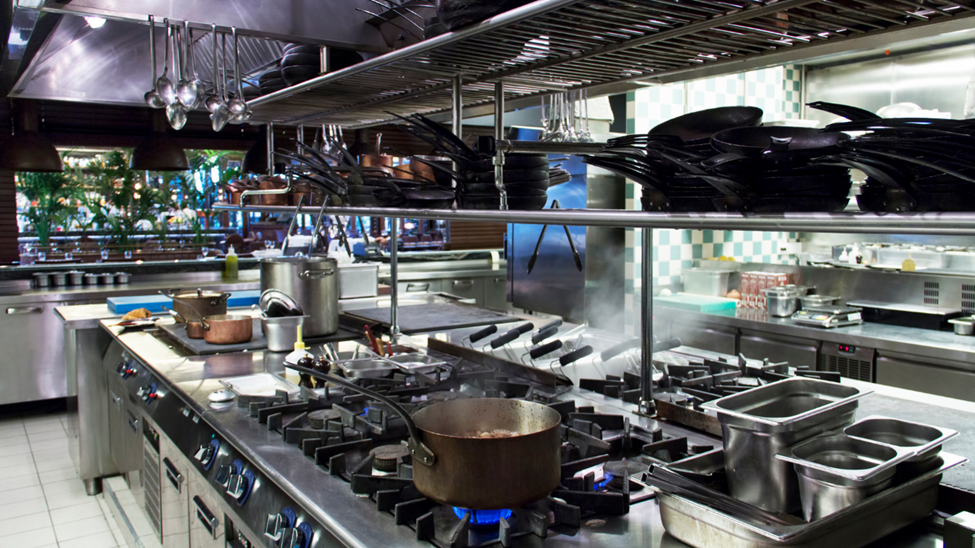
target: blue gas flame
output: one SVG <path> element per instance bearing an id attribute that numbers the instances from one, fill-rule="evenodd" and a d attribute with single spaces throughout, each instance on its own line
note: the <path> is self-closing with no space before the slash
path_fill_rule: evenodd
<path id="1" fill-rule="evenodd" d="M 463 519 L 466 513 L 471 512 L 471 523 L 477 525 L 486 525 L 499 524 L 502 519 L 509 519 L 513 512 L 509 509 L 495 510 L 470 510 L 458 507 L 453 507 L 453 511 L 459 519 Z"/>
<path id="2" fill-rule="evenodd" d="M 606 487 L 613 478 L 613 474 L 609 473 L 605 473 L 604 477 L 599 481 L 594 484 L 594 491 L 600 491 Z"/>

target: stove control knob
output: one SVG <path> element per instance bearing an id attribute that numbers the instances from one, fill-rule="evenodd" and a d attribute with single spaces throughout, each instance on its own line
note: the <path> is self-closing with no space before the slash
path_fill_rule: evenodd
<path id="1" fill-rule="evenodd" d="M 127 379 L 136 374 L 137 372 L 133 364 L 133 360 L 125 360 L 119 363 L 116 370 L 122 379 Z"/>
<path id="2" fill-rule="evenodd" d="M 234 468 L 230 465 L 223 465 L 219 467 L 219 468 L 217 473 L 215 477 L 215 482 L 220 485 L 227 487 L 229 482 L 231 478 L 234 474 Z"/>
<path id="3" fill-rule="evenodd" d="M 137 393 L 147 405 L 159 397 L 157 390 L 157 383 L 154 382 L 149 385 L 143 386 Z"/>
<path id="4" fill-rule="evenodd" d="M 278 513 L 274 514 L 269 514 L 267 517 L 264 535 L 277 543 L 281 539 L 285 528 L 287 528 L 286 519 L 282 514 Z"/>
<path id="5" fill-rule="evenodd" d="M 226 494 L 239 501 L 246 495 L 249 485 L 249 479 L 245 476 L 241 474 L 232 474 L 227 482 Z"/>
<path id="6" fill-rule="evenodd" d="M 281 548 L 305 548 L 305 535 L 302 528 L 296 527 L 284 531 L 281 541 Z"/>
<path id="7" fill-rule="evenodd" d="M 212 444 L 205 444 L 200 447 L 193 457 L 205 467 L 209 467 L 216 453 L 217 448 Z"/>

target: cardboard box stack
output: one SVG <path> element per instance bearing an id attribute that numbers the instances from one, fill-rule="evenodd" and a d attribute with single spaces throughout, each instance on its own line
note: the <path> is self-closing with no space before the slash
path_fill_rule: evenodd
<path id="1" fill-rule="evenodd" d="M 756 272 L 743 272 L 741 284 L 742 306 L 749 308 L 763 309 L 767 309 L 765 296 L 763 290 L 772 287 L 783 286 L 789 284 L 789 275 L 786 273 L 764 272 L 758 271 Z"/>

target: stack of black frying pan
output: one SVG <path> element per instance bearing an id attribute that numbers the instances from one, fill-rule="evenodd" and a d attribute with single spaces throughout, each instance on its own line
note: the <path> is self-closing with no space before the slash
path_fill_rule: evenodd
<path id="1" fill-rule="evenodd" d="M 826 103 L 810 103 L 811 107 L 823 110 L 848 118 L 848 122 L 838 123 L 827 126 L 826 130 L 863 133 L 843 144 L 844 152 L 832 159 L 838 163 L 861 170 L 867 175 L 866 183 L 861 187 L 857 198 L 860 209 L 867 211 L 884 212 L 975 211 L 975 195 L 971 191 L 975 178 L 975 120 L 908 118 L 885 119 L 867 111 L 846 106 Z"/>
<path id="2" fill-rule="evenodd" d="M 795 127 L 759 127 L 763 111 L 754 107 L 719 107 L 685 115 L 656 126 L 646 135 L 629 136 L 609 141 L 605 155 L 587 158 L 586 162 L 611 170 L 643 185 L 643 208 L 647 211 L 696 212 L 719 211 L 766 212 L 805 211 L 840 211 L 847 205 L 851 183 L 848 166 L 840 165 L 820 165 L 819 158 L 839 152 L 838 145 L 850 137 L 842 133 Z"/>
<path id="3" fill-rule="evenodd" d="M 431 145 L 439 156 L 449 159 L 454 165 L 430 161 L 418 156 L 413 156 L 412 161 L 428 165 L 436 174 L 445 176 L 447 181 L 455 187 L 459 209 L 498 209 L 500 205 L 500 193 L 495 184 L 495 169 L 492 157 L 480 154 L 447 129 L 421 115 L 416 114 L 408 117 L 400 117 L 405 123 L 400 128 Z M 504 184 L 510 210 L 541 210 L 547 202 L 547 191 L 550 181 L 550 167 L 546 155 L 509 154 L 505 156 L 504 173 Z M 444 184 L 441 177 L 437 177 L 439 183 Z"/>
<path id="4" fill-rule="evenodd" d="M 762 111 L 752 107 L 725 107 L 692 113 L 657 126 L 646 135 L 633 135 L 611 140 L 602 154 L 587 158 L 586 162 L 615 172 L 643 185 L 643 210 L 681 212 L 733 211 L 767 213 L 792 212 L 835 212 L 845 210 L 852 183 L 848 170 L 855 167 L 868 176 L 857 197 L 860 210 L 883 212 L 924 211 L 975 211 L 975 193 L 966 192 L 975 181 L 975 121 L 932 119 L 885 119 L 857 107 L 818 102 L 808 105 L 849 119 L 821 130 L 784 126 L 759 127 Z"/>
<path id="5" fill-rule="evenodd" d="M 262 95 L 269 94 L 305 81 L 322 74 L 320 46 L 314 45 L 287 44 L 283 51 L 283 56 L 280 61 L 278 69 L 269 71 L 259 77 L 259 88 Z M 363 61 L 362 57 L 355 51 L 338 48 L 328 48 L 329 71 L 333 71 L 348 67 Z"/>

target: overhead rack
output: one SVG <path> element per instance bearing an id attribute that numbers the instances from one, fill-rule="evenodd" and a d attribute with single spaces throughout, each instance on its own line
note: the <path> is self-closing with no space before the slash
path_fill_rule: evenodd
<path id="1" fill-rule="evenodd" d="M 792 213 L 770 214 L 714 213 L 666 213 L 600 209 L 549 209 L 537 211 L 497 210 L 365 208 L 328 207 L 324 210 L 327 215 L 464 221 L 548 225 L 602 226 L 607 227 L 663 229 L 697 229 L 836 233 L 887 234 L 970 235 L 975 232 L 975 213 L 917 213 L 895 214 L 861 213 Z M 217 203 L 213 210 L 249 213 L 287 214 L 296 213 L 296 208 L 288 206 L 244 206 Z M 318 206 L 305 206 L 300 209 L 301 214 L 317 215 L 322 209 Z"/>
<path id="2" fill-rule="evenodd" d="M 711 75 L 773 65 L 809 57 L 827 45 L 850 47 L 871 38 L 882 38 L 892 32 L 934 26 L 949 27 L 975 15 L 974 0 L 539 0 L 459 31 L 445 34 L 249 101 L 255 112 L 254 120 L 287 124 L 336 124 L 353 127 L 391 121 L 390 112 L 402 115 L 415 113 L 432 114 L 452 110 L 452 80 L 461 78 L 464 108 L 494 103 L 494 81 L 503 80 L 506 101 L 534 97 L 562 91 L 674 81 L 708 69 Z"/>

